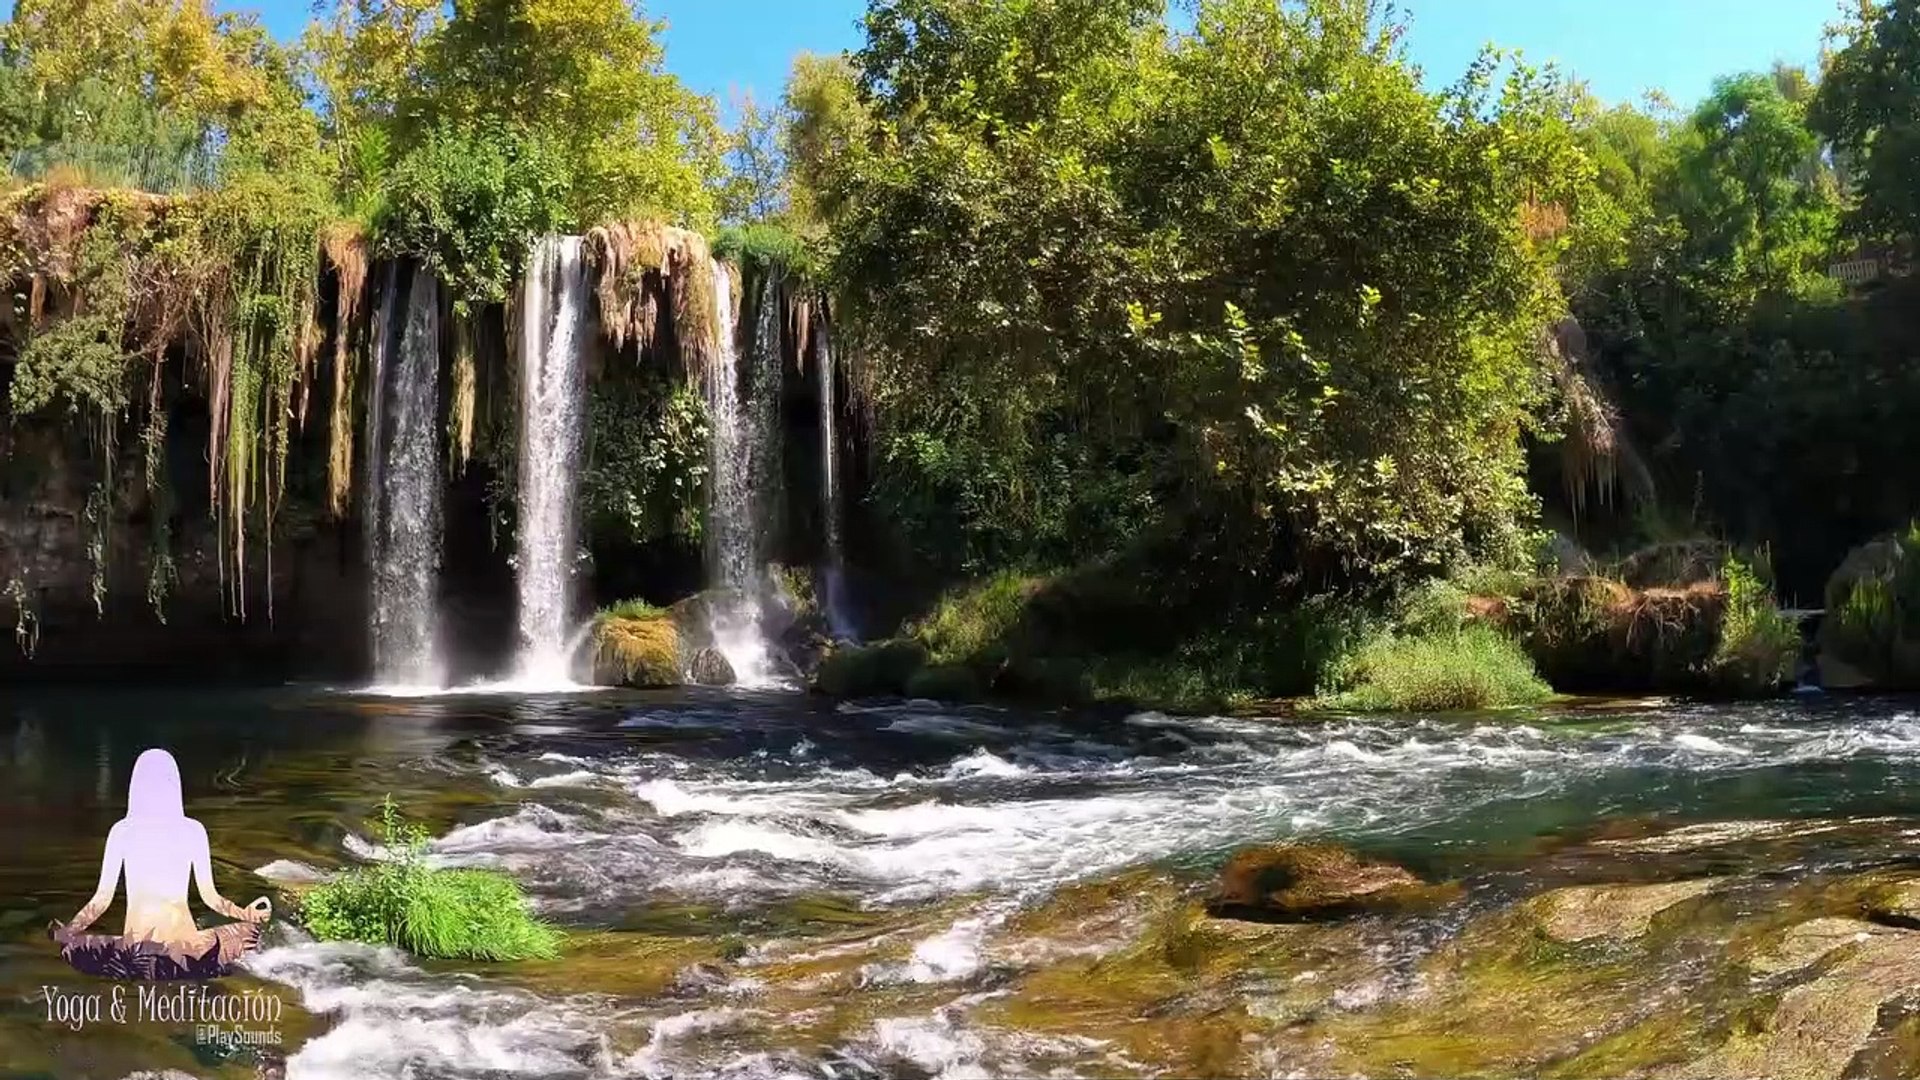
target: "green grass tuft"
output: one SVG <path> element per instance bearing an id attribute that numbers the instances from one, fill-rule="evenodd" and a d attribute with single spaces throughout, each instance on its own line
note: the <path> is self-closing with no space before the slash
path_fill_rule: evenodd
<path id="1" fill-rule="evenodd" d="M 533 915 L 525 895 L 511 878 L 497 871 L 473 869 L 446 870 L 427 867 L 423 860 L 426 837 L 420 827 L 405 822 L 390 797 L 382 802 L 381 832 L 391 857 L 374 865 L 351 870 L 311 891 L 300 901 L 301 919 L 315 938 L 397 946 L 422 957 L 495 961 L 557 958 L 562 932 Z"/>
<path id="2" fill-rule="evenodd" d="M 1710 661 L 1710 676 L 1716 688 L 1724 692 L 1751 695 L 1772 693 L 1791 680 L 1803 644 L 1798 626 L 1778 609 L 1773 593 L 1764 576 L 1765 564 L 1756 567 L 1729 554 L 1720 572 L 1729 592 L 1718 641 Z"/>
<path id="3" fill-rule="evenodd" d="M 596 620 L 619 619 L 646 619 L 668 615 L 667 609 L 656 606 L 641 599 L 629 599 L 617 602 L 601 609 L 596 614 Z"/>
<path id="4" fill-rule="evenodd" d="M 1380 632 L 1333 664 L 1317 702 L 1323 708 L 1358 711 L 1436 711 L 1480 709 L 1540 703 L 1552 697 L 1552 689 L 1539 678 L 1530 659 L 1516 642 L 1492 627 L 1471 624 L 1455 631 L 1406 636 Z"/>

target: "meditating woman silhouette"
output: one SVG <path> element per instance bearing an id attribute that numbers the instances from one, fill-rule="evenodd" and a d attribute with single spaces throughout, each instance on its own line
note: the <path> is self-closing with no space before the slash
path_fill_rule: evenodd
<path id="1" fill-rule="evenodd" d="M 54 922 L 49 929 L 69 964 L 86 973 L 110 977 L 158 980 L 213 978 L 226 974 L 236 960 L 256 944 L 272 909 L 264 896 L 242 909 L 223 898 L 213 886 L 208 836 L 201 823 L 184 815 L 180 775 L 176 760 L 164 749 L 148 749 L 136 761 L 129 786 L 127 814 L 110 829 L 96 892 L 68 926 Z M 84 933 L 110 906 L 124 868 L 127 899 L 124 933 L 119 937 Z M 216 913 L 241 921 L 207 930 L 197 929 L 188 906 L 187 884 L 191 872 L 202 902 Z"/>

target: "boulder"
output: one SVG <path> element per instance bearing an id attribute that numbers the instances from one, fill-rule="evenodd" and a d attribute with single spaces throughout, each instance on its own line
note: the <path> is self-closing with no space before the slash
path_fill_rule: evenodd
<path id="1" fill-rule="evenodd" d="M 681 641 L 674 617 L 665 611 L 646 615 L 603 617 L 596 622 L 592 636 L 593 673 L 596 684 L 640 688 L 677 686 L 681 684 Z"/>
<path id="2" fill-rule="evenodd" d="M 1208 913 L 1217 917 L 1267 921 L 1311 921 L 1372 912 L 1392 912 L 1434 906 L 1460 895 L 1458 885 L 1430 885 L 1399 866 L 1366 860 L 1335 844 L 1280 843 L 1243 849 L 1230 857 L 1206 903 Z"/>
<path id="3" fill-rule="evenodd" d="M 715 648 L 706 647 L 694 653 L 689 666 L 689 676 L 695 684 L 705 686 L 729 686 L 736 680 L 736 674 L 729 660 Z"/>
<path id="4" fill-rule="evenodd" d="M 837 646 L 825 655 L 814 674 L 813 689 L 835 697 L 850 698 L 906 694 L 909 682 L 928 664 L 928 654 L 924 645 L 909 639 L 894 639 L 866 646 L 845 644 Z"/>

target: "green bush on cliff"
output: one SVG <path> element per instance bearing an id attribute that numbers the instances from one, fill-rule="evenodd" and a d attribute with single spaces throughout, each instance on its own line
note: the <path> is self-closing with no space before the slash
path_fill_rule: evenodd
<path id="1" fill-rule="evenodd" d="M 381 805 L 381 834 L 389 856 L 373 865 L 350 871 L 319 886 L 301 900 L 301 919 L 315 938 L 397 946 L 422 957 L 495 961 L 556 958 L 560 950 L 561 932 L 533 915 L 524 894 L 510 877 L 495 871 L 474 869 L 438 870 L 424 864 L 425 833 L 416 825 L 405 822 L 390 796 Z"/>
<path id="2" fill-rule="evenodd" d="M 1359 711 L 1433 711 L 1477 709 L 1541 703 L 1552 696 L 1552 689 L 1539 677 L 1526 653 L 1507 635 L 1488 625 L 1467 625 L 1456 630 L 1414 634 L 1378 633 L 1332 665 L 1316 703 L 1325 708 Z"/>

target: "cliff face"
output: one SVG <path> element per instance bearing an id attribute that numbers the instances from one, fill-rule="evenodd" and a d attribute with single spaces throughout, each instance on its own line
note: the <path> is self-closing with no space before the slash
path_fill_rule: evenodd
<path id="1" fill-rule="evenodd" d="M 261 680 L 350 677 L 365 669 L 365 578 L 354 531 L 289 508 L 276 527 L 269 574 L 265 543 L 250 544 L 244 593 L 222 571 L 223 557 L 202 496 L 186 490 L 171 508 L 157 505 L 132 473 L 138 463 L 121 460 L 110 500 L 98 479 L 102 471 L 99 451 L 68 431 L 17 422 L 0 436 L 0 635 L 0 682 L 33 678 L 152 676 Z M 189 460 L 175 462 L 188 477 L 198 472 Z M 156 522 L 166 544 L 156 547 Z M 195 456 L 184 446 L 175 458 Z"/>

